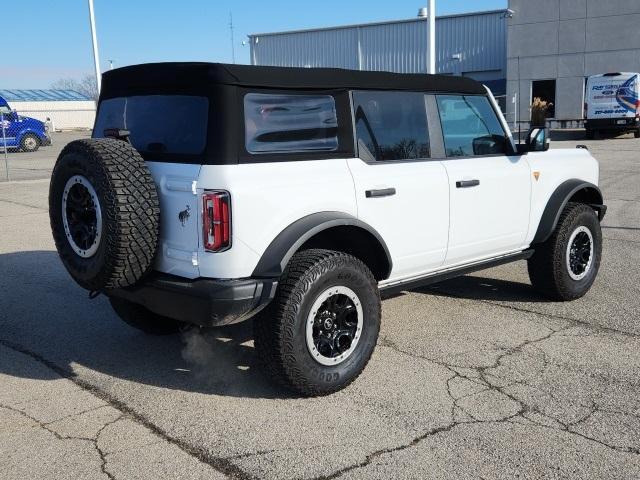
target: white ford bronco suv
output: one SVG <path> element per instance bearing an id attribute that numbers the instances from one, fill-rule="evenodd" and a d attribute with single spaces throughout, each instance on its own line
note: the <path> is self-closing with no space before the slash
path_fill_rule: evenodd
<path id="1" fill-rule="evenodd" d="M 247 66 L 200 63 L 162 63 L 127 67 L 105 73 L 92 139 L 74 141 L 64 148 L 53 171 L 49 198 L 51 225 L 59 256 L 74 280 L 93 294 L 104 293 L 122 320 L 148 333 L 171 333 L 188 323 L 204 326 L 226 325 L 254 318 L 256 353 L 276 379 L 302 395 L 322 395 L 344 388 L 362 372 L 376 345 L 381 319 L 380 292 L 410 289 L 508 262 L 527 259 L 532 286 L 553 300 L 573 300 L 587 293 L 599 270 L 602 242 L 600 223 L 606 210 L 598 185 L 599 165 L 586 148 L 548 151 L 547 129 L 531 129 L 524 144 L 517 146 L 490 91 L 472 79 L 435 75 Z"/>

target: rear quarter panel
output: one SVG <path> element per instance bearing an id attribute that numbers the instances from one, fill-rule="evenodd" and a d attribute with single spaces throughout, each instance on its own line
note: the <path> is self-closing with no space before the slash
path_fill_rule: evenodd
<path id="1" fill-rule="evenodd" d="M 599 177 L 599 166 L 597 160 L 585 149 L 557 149 L 544 152 L 532 152 L 527 155 L 533 178 L 531 194 L 531 209 L 529 226 L 526 243 L 530 244 L 534 237 L 541 219 L 544 210 L 550 197 L 560 184 L 569 179 L 578 179 L 598 185 Z M 535 180 L 535 172 L 538 172 L 538 181 Z"/>
<path id="2" fill-rule="evenodd" d="M 198 181 L 198 191 L 213 189 L 228 190 L 231 195 L 232 248 L 224 252 L 210 253 L 199 250 L 199 266 L 201 276 L 216 278 L 235 278 L 250 277 L 261 256 L 273 239 L 288 226 L 297 220 L 313 213 L 325 211 L 337 211 L 357 216 L 357 209 L 353 181 L 345 159 L 327 159 L 315 161 L 294 161 L 224 165 L 202 165 Z"/>

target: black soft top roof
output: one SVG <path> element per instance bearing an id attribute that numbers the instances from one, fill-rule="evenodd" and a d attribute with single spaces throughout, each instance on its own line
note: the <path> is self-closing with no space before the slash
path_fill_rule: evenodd
<path id="1" fill-rule="evenodd" d="M 400 90 L 468 94 L 486 94 L 485 88 L 478 82 L 466 77 L 422 74 L 406 74 L 350 70 L 333 68 L 301 68 L 237 65 L 214 63 L 188 62 L 171 62 L 134 65 L 105 72 L 103 76 L 103 87 L 102 96 L 106 98 L 147 91 L 186 93 L 203 93 L 216 86 L 221 85 L 282 89 L 321 89 L 326 90 L 341 89 Z"/>

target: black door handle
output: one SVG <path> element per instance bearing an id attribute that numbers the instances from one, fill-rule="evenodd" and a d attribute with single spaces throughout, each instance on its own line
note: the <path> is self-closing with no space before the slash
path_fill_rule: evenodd
<path id="1" fill-rule="evenodd" d="M 459 188 L 467 188 L 477 186 L 480 184 L 480 181 L 476 179 L 472 180 L 467 180 L 457 181 L 456 183 L 456 187 Z"/>
<path id="2" fill-rule="evenodd" d="M 391 196 L 396 194 L 396 189 L 394 188 L 386 188 L 382 189 L 378 189 L 366 190 L 365 193 L 366 198 L 380 197 Z"/>

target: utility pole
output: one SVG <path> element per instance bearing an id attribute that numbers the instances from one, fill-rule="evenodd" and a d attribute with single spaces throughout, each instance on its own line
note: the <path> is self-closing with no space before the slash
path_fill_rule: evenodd
<path id="1" fill-rule="evenodd" d="M 436 66 L 435 23 L 436 14 L 435 11 L 435 0 L 428 0 L 428 11 L 427 15 L 428 29 L 428 64 L 427 73 L 432 74 L 436 74 Z"/>
<path id="2" fill-rule="evenodd" d="M 235 58 L 235 54 L 234 35 L 234 31 L 232 13 L 230 10 L 229 15 L 229 23 L 230 33 L 231 45 L 232 59 L 232 63 L 234 64 L 236 63 Z"/>
<path id="3" fill-rule="evenodd" d="M 95 20 L 93 0 L 88 0 L 89 7 L 90 25 L 92 37 L 94 64 L 96 78 L 96 82 L 98 93 L 100 93 L 101 89 L 101 76 L 99 60 L 98 46 L 96 33 Z"/>
<path id="4" fill-rule="evenodd" d="M 2 132 L 2 136 L 4 152 L 5 168 L 6 176 L 6 180 L 9 181 L 10 179 L 8 160 L 8 155 L 6 137 L 6 130 L 4 118 L 4 114 L 0 113 L 0 121 Z"/>

